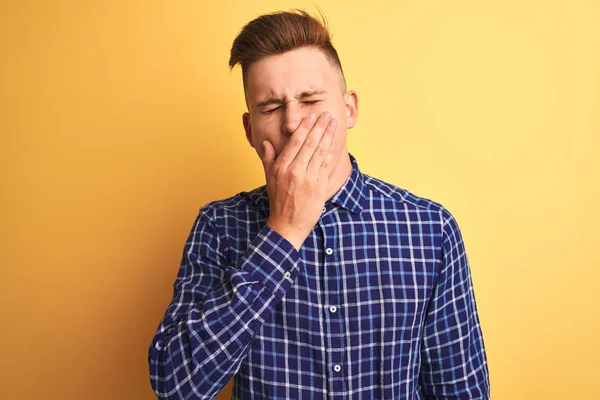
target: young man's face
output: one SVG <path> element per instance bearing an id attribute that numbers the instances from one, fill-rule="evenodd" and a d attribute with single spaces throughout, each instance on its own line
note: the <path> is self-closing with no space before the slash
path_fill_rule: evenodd
<path id="1" fill-rule="evenodd" d="M 317 116 L 328 110 L 338 122 L 335 147 L 332 163 L 334 168 L 338 163 L 341 156 L 347 154 L 346 139 L 347 129 L 355 125 L 357 116 L 358 98 L 354 91 L 344 92 L 343 78 L 339 69 L 331 65 L 323 52 L 319 49 L 305 47 L 277 55 L 264 57 L 250 66 L 247 72 L 246 98 L 249 112 L 243 114 L 243 121 L 247 139 L 261 158 L 263 154 L 262 141 L 266 139 L 273 145 L 278 156 L 303 118 L 311 114 Z"/>

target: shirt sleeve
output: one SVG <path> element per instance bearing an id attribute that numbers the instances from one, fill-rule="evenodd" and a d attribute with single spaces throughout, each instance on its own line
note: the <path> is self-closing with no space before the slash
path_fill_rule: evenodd
<path id="1" fill-rule="evenodd" d="M 419 379 L 424 398 L 428 400 L 439 399 L 489 399 L 490 391 L 488 368 L 482 333 L 476 306 L 469 264 L 460 230 L 455 219 L 447 210 L 443 209 L 441 213 L 443 238 L 441 253 L 441 270 L 427 310 L 421 353 L 422 363 Z"/>
<path id="2" fill-rule="evenodd" d="M 182 260 L 174 286 L 174 294 L 149 348 L 149 363 L 151 384 L 157 396 L 162 399 L 180 399 L 189 398 L 212 399 L 228 382 L 238 370 L 244 357 L 250 350 L 254 336 L 293 283 L 299 271 L 300 256 L 292 244 L 266 225 L 253 240 L 242 257 L 239 265 L 229 265 L 224 238 L 219 234 L 213 219 L 200 210 L 184 248 Z"/>

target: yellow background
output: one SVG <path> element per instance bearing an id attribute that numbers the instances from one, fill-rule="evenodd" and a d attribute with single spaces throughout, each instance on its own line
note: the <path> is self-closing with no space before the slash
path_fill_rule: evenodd
<path id="1" fill-rule="evenodd" d="M 170 300 L 184 243 L 200 205 L 264 184 L 261 162 L 245 139 L 240 116 L 245 109 L 239 68 L 230 73 L 227 64 L 231 42 L 244 24 L 261 13 L 298 7 L 314 11 L 313 1 L 39 1 L 5 0 L 0 4 L 1 260 L 1 398 L 6 399 L 152 399 L 146 355 L 149 343 Z M 349 147 L 364 172 L 446 205 L 460 223 L 469 256 L 490 368 L 493 400 L 598 398 L 599 367 L 600 167 L 600 6 L 598 1 L 329 1 L 318 2 L 328 18 L 349 84 L 361 97 L 358 127 L 349 132 Z"/>

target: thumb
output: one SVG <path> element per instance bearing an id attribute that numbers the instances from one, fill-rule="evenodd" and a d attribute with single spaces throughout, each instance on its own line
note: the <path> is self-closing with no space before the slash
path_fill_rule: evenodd
<path id="1" fill-rule="evenodd" d="M 268 140 L 264 140 L 262 143 L 263 149 L 263 154 L 261 158 L 262 160 L 264 169 L 267 174 L 275 160 L 275 150 L 273 146 Z"/>

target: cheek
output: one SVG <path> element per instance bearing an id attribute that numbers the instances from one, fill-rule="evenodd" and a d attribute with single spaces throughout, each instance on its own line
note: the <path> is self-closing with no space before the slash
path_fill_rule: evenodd
<path id="1" fill-rule="evenodd" d="M 346 127 L 346 122 L 345 118 L 340 120 L 334 139 L 335 140 L 334 151 L 334 156 L 337 157 L 341 154 L 346 146 L 347 133 L 348 131 Z"/>
<path id="2" fill-rule="evenodd" d="M 338 102 L 334 102 L 329 104 L 320 111 L 321 112 L 327 111 L 331 112 L 335 119 L 337 120 L 340 127 L 345 129 L 346 125 L 345 104 Z"/>
<path id="3" fill-rule="evenodd" d="M 252 124 L 253 138 L 255 142 L 259 143 L 266 139 L 270 139 L 272 129 L 269 122 L 262 118 L 259 118 L 254 120 Z"/>
<path id="4" fill-rule="evenodd" d="M 271 135 L 278 130 L 280 126 L 280 122 L 277 115 L 273 114 L 274 115 L 260 115 L 254 119 L 253 128 L 262 136 L 267 136 Z"/>
<path id="5" fill-rule="evenodd" d="M 262 156 L 262 140 L 268 140 L 273 146 L 278 155 L 286 144 L 286 138 L 281 133 L 280 123 L 276 115 L 271 117 L 256 119 L 252 125 L 253 133 L 253 139 L 256 149 L 260 148 L 259 153 Z"/>

